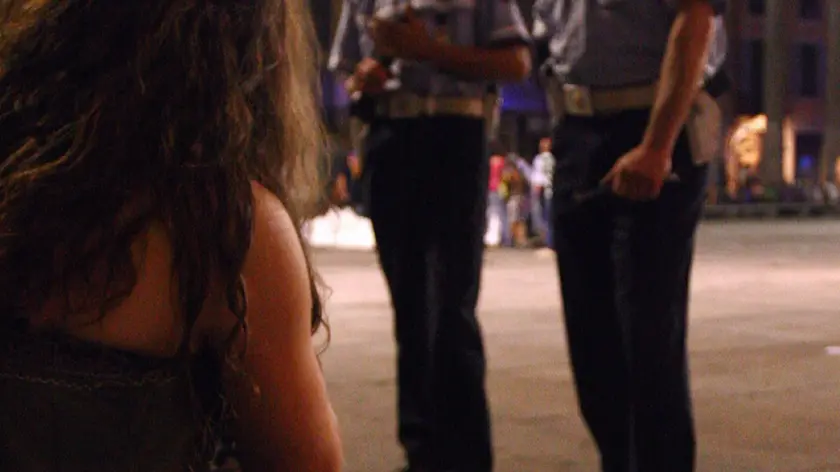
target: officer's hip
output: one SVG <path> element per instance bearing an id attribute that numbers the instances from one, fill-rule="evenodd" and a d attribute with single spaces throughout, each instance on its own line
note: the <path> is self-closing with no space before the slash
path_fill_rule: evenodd
<path id="1" fill-rule="evenodd" d="M 612 88 L 595 88 L 587 86 L 561 82 L 555 79 L 550 79 L 546 85 L 546 98 L 554 123 L 558 123 L 566 116 L 587 117 L 591 118 L 612 116 L 627 111 L 648 109 L 652 107 L 656 94 L 656 83 Z"/>

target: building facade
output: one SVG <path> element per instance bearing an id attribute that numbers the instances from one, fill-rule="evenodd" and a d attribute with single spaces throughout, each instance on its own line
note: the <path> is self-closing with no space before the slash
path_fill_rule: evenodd
<path id="1" fill-rule="evenodd" d="M 836 63 L 840 54 L 837 44 L 840 26 L 832 26 L 840 6 L 838 0 L 730 0 L 730 9 L 727 20 L 730 47 L 728 67 L 736 87 L 729 106 L 734 117 L 757 116 L 763 117 L 762 144 L 756 152 L 760 153 L 760 173 L 766 182 L 816 181 L 836 178 L 834 168 L 840 153 L 838 146 L 836 97 L 840 83 Z"/>

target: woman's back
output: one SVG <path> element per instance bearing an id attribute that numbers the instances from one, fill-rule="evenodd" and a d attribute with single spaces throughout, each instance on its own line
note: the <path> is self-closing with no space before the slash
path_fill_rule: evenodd
<path id="1" fill-rule="evenodd" d="M 58 312 L 49 310 L 60 302 L 50 301 L 37 316 L 9 320 L 0 330 L 0 403 L 9 414 L 0 415 L 0 467 L 18 472 L 179 471 L 208 469 L 221 433 L 235 411 L 240 417 L 239 432 L 254 429 L 240 438 L 250 453 L 242 459 L 256 464 L 319 463 L 313 470 L 338 471 L 341 463 L 336 461 L 337 431 L 309 337 L 310 321 L 300 316 L 311 309 L 310 287 L 307 278 L 306 263 L 294 225 L 279 200 L 259 185 L 254 185 L 255 221 L 253 243 L 242 271 L 250 304 L 250 346 L 241 362 L 248 379 L 226 369 L 217 349 L 236 326 L 226 314 L 225 298 L 212 290 L 193 330 L 192 347 L 181 352 L 182 318 L 177 312 L 177 292 L 171 278 L 172 247 L 156 224 L 135 247 L 142 248 L 136 285 L 131 294 L 99 320 L 90 319 L 81 325 L 57 325 Z M 265 448 L 278 447 L 270 438 L 289 437 L 300 457 L 266 457 Z M 301 436 L 313 438 L 312 450 L 298 442 Z M 300 414 L 311 421 L 301 423 Z"/>
<path id="2" fill-rule="evenodd" d="M 133 244 L 133 258 L 138 261 L 137 280 L 131 293 L 101 319 L 97 313 L 78 314 L 68 324 L 59 297 L 47 301 L 39 312 L 11 323 L 0 335 L 0 402 L 8 414 L 0 416 L 0 465 L 19 472 L 55 470 L 84 472 L 126 470 L 184 471 L 186 465 L 201 471 L 209 465 L 218 432 L 207 419 L 222 420 L 221 405 L 212 401 L 222 393 L 220 379 L 211 374 L 222 367 L 211 350 L 200 351 L 200 337 L 214 332 L 208 322 L 223 319 L 221 300 L 211 298 L 195 330 L 194 348 L 179 356 L 184 321 L 177 314 L 177 289 L 172 282 L 172 247 L 161 224 L 154 224 Z"/>
<path id="3" fill-rule="evenodd" d="M 219 431 L 214 423 L 237 414 L 233 427 L 245 463 L 267 470 L 338 471 L 341 458 L 337 430 L 311 337 L 323 322 L 314 275 L 299 237 L 298 225 L 314 204 L 321 137 L 313 91 L 317 85 L 311 27 L 301 2 L 258 0 L 243 3 L 187 0 L 33 2 L 9 0 L 0 16 L 0 230 L 0 397 L 14 412 L 0 422 L 0 468 L 25 472 L 63 470 L 202 470 Z M 23 421 L 25 428 L 6 427 Z"/>
<path id="4" fill-rule="evenodd" d="M 203 432 L 202 413 L 194 408 L 190 369 L 178 362 L 158 360 L 66 338 L 17 332 L 5 335 L 0 353 L 0 399 L 4 412 L 0 417 L 0 465 L 6 470 L 21 472 L 63 471 L 68 472 L 143 471 L 182 472 L 191 468 L 197 471 L 208 469 L 212 454 L 212 430 L 205 438 L 197 433 Z"/>

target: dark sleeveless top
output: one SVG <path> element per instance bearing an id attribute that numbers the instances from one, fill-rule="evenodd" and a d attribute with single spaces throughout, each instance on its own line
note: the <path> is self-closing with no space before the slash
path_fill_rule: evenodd
<path id="1" fill-rule="evenodd" d="M 191 355 L 162 360 L 129 353 L 56 335 L 34 335 L 21 330 L 3 329 L 0 333 L 0 470 L 20 472 L 164 472 L 207 471 L 215 442 L 213 400 L 221 398 L 216 389 L 220 364 L 213 361 L 211 356 Z"/>

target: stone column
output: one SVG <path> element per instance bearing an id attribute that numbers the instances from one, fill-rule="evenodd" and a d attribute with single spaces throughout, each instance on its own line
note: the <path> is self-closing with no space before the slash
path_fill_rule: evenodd
<path id="1" fill-rule="evenodd" d="M 759 167 L 759 175 L 765 185 L 774 186 L 782 183 L 783 124 L 786 113 L 786 105 L 788 93 L 789 59 L 790 46 L 788 20 L 793 12 L 791 6 L 799 4 L 790 0 L 766 0 L 764 28 L 764 57 L 763 64 L 764 86 L 763 92 L 764 108 L 767 119 L 767 127 L 762 148 L 762 157 Z"/>
<path id="2" fill-rule="evenodd" d="M 827 47 L 826 51 L 827 63 L 827 79 L 825 85 L 825 95 L 824 132 L 820 166 L 820 182 L 839 177 L 833 175 L 835 167 L 835 161 L 840 155 L 840 1 L 830 0 L 825 3 L 827 19 Z"/>

